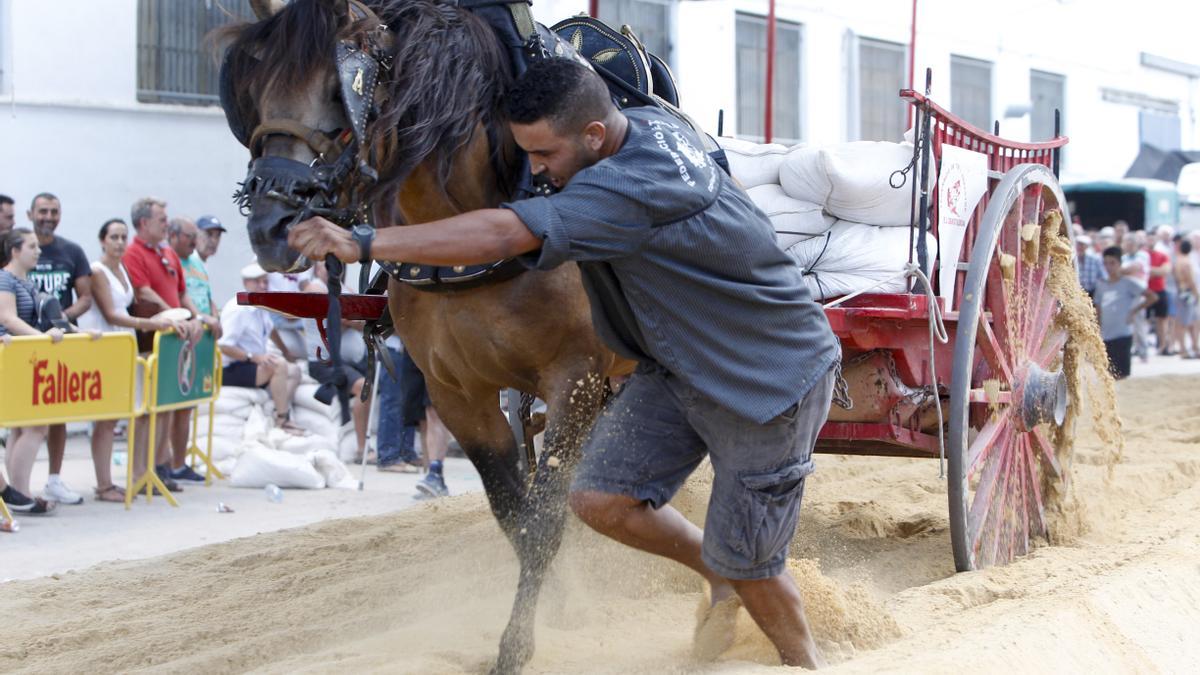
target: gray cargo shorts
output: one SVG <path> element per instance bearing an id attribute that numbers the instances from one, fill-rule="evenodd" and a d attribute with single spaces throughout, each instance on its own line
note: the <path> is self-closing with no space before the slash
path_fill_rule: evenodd
<path id="1" fill-rule="evenodd" d="M 710 569 L 725 578 L 743 580 L 770 578 L 784 572 L 788 546 L 795 532 L 806 477 L 813 471 L 812 453 L 815 440 L 828 414 L 835 378 L 833 370 L 817 381 L 803 399 L 773 420 L 760 424 L 740 416 L 714 402 L 663 369 L 639 368 L 602 413 L 585 447 L 571 490 L 625 495 L 659 508 L 668 503 L 707 454 L 714 469 L 714 482 L 706 516 L 702 552 L 703 559 Z"/>

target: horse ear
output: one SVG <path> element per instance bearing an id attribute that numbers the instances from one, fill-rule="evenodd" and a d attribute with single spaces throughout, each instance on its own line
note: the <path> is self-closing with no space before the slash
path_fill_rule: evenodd
<path id="1" fill-rule="evenodd" d="M 285 0 L 249 0 L 249 3 L 256 16 L 260 21 L 269 19 L 283 9 L 285 5 Z"/>

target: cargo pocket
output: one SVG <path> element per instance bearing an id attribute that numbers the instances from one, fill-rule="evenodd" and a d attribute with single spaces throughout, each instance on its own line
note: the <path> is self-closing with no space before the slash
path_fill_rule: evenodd
<path id="1" fill-rule="evenodd" d="M 766 564 L 788 545 L 796 527 L 805 478 L 813 471 L 813 461 L 809 459 L 804 461 L 796 461 L 770 471 L 739 474 L 739 478 L 747 493 L 748 504 L 743 553 L 756 564 Z"/>

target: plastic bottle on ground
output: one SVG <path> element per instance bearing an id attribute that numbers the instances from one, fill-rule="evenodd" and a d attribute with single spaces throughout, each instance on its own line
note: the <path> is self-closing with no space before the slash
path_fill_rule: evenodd
<path id="1" fill-rule="evenodd" d="M 275 503 L 280 503 L 283 499 L 283 492 L 281 488 L 274 484 L 267 484 L 264 489 L 264 491 L 268 500 Z"/>

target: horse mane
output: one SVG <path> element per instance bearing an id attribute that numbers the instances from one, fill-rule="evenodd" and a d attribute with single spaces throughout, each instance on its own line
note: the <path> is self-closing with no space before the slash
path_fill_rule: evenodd
<path id="1" fill-rule="evenodd" d="M 443 0 L 366 0 L 362 3 L 376 13 L 393 35 L 391 73 L 379 73 L 384 89 L 378 117 L 366 131 L 378 159 L 379 181 L 365 197 L 384 219 L 394 219 L 395 200 L 402 184 L 420 164 L 432 158 L 443 193 L 450 178 L 456 153 L 470 143 L 479 126 L 490 133 L 492 162 L 503 191 L 509 187 L 494 130 L 503 122 L 502 101 L 512 81 L 508 58 L 491 28 L 474 14 Z M 226 27 L 220 35 L 230 44 L 225 53 L 230 71 L 239 88 L 239 114 L 253 112 L 248 92 L 268 94 L 277 87 L 303 87 L 317 74 L 333 68 L 333 52 L 338 41 L 375 28 L 360 21 L 347 26 L 328 0 L 292 0 L 283 10 L 263 21 Z"/>

